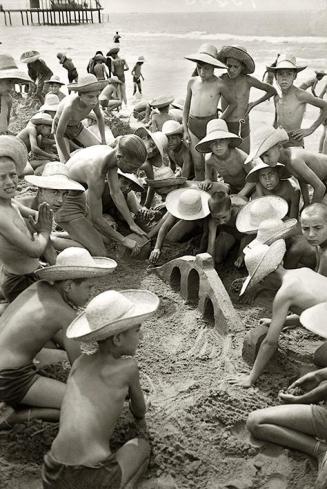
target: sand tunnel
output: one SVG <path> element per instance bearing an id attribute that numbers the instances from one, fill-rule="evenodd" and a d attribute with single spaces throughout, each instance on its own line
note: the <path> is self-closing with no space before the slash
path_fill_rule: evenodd
<path id="1" fill-rule="evenodd" d="M 199 299 L 199 281 L 200 283 L 199 274 L 195 269 L 192 269 L 189 273 L 187 280 L 187 299 L 190 303 L 195 304 L 197 304 Z"/>

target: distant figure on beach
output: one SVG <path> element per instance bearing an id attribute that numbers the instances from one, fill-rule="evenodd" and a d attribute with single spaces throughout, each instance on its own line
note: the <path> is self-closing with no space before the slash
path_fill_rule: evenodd
<path id="1" fill-rule="evenodd" d="M 262 80 L 262 81 L 271 85 L 273 85 L 274 80 L 274 76 L 272 72 L 267 69 L 266 70 L 263 75 Z M 269 66 L 271 67 L 275 67 L 278 61 L 280 54 L 278 53 L 276 58 L 274 62 Z"/>
<path id="2" fill-rule="evenodd" d="M 321 81 L 327 74 L 324 70 L 315 70 L 315 76 L 307 80 L 300 85 L 299 88 L 304 90 L 311 89 L 311 93 L 316 97 L 318 96 L 315 91 L 316 88 L 319 81 Z"/>
<path id="3" fill-rule="evenodd" d="M 120 49 L 118 45 L 117 47 L 112 48 L 108 53 L 110 57 L 111 55 L 112 61 L 112 75 L 117 76 L 121 83 L 121 89 L 122 99 L 125 104 L 127 104 L 126 89 L 125 78 L 125 71 L 129 70 L 128 64 L 124 58 L 120 58 L 118 55 Z"/>
<path id="4" fill-rule="evenodd" d="M 142 93 L 141 78 L 144 82 L 144 78 L 142 72 L 141 73 L 142 66 L 145 60 L 143 56 L 139 56 L 136 63 L 133 68 L 131 72 L 131 74 L 133 77 L 133 84 L 134 88 L 133 89 L 133 95 L 137 94 L 137 90 L 141 95 Z"/>
<path id="5" fill-rule="evenodd" d="M 113 37 L 113 42 L 116 43 L 120 43 L 121 36 L 119 34 L 117 30 L 115 34 Z"/>
<path id="6" fill-rule="evenodd" d="M 28 68 L 28 73 L 31 79 L 35 82 L 36 86 L 36 90 L 35 95 L 43 105 L 44 101 L 44 96 L 46 92 L 44 85 L 45 81 L 49 80 L 53 74 L 52 70 L 48 67 L 38 51 L 33 50 L 22 53 L 20 60 L 22 63 L 26 63 Z"/>
<path id="7" fill-rule="evenodd" d="M 78 80 L 78 73 L 76 68 L 71 58 L 68 58 L 66 54 L 64 53 L 57 53 L 57 59 L 58 57 L 60 63 L 67 71 L 68 79 L 69 83 L 77 82 Z"/>

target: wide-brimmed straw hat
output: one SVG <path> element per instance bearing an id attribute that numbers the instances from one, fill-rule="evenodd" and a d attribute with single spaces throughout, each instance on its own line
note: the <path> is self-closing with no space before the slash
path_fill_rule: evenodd
<path id="1" fill-rule="evenodd" d="M 57 95 L 52 93 L 48 93 L 45 97 L 44 103 L 40 108 L 39 110 L 42 111 L 57 111 L 60 101 L 58 96 Z"/>
<path id="2" fill-rule="evenodd" d="M 69 173 L 66 165 L 62 163 L 58 162 L 48 162 L 44 167 L 43 172 L 41 176 L 33 175 L 29 175 L 25 176 L 25 180 L 29 183 L 38 187 L 42 188 L 60 190 L 68 190 L 85 191 L 84 187 L 79 183 L 73 180 L 69 177 Z"/>
<path id="3" fill-rule="evenodd" d="M 176 218 L 184 220 L 195 220 L 204 218 L 210 214 L 210 211 L 208 203 L 210 196 L 208 193 L 199 189 L 176 189 L 168 194 L 166 200 L 166 209 Z"/>
<path id="4" fill-rule="evenodd" d="M 172 96 L 162 96 L 155 98 L 150 101 L 149 104 L 151 106 L 154 108 L 162 108 L 171 104 L 171 103 L 174 99 L 174 97 Z"/>
<path id="5" fill-rule="evenodd" d="M 111 56 L 113 54 L 118 54 L 119 50 L 120 52 L 120 48 L 119 46 L 115 46 L 113 47 L 107 52 L 106 56 Z"/>
<path id="6" fill-rule="evenodd" d="M 19 70 L 12 56 L 3 53 L 0 57 L 0 80 L 11 80 L 15 83 L 33 83 L 29 76 L 25 73 L 23 71 Z"/>
<path id="7" fill-rule="evenodd" d="M 261 158 L 257 158 L 252 161 L 253 168 L 251 169 L 246 177 L 246 180 L 251 183 L 257 183 L 259 178 L 259 171 L 265 169 L 271 168 L 275 168 L 278 172 L 280 179 L 287 179 L 291 177 L 291 175 L 288 171 L 284 164 L 278 163 L 277 163 L 275 167 L 272 167 L 264 163 L 262 159 Z"/>
<path id="8" fill-rule="evenodd" d="M 49 266 L 36 270 L 35 273 L 40 280 L 55 281 L 80 279 L 87 278 L 99 277 L 112 273 L 117 266 L 116 261 L 109 258 L 101 257 L 92 257 L 86 249 L 77 247 L 69 247 L 57 255 L 56 265 Z"/>
<path id="9" fill-rule="evenodd" d="M 144 190 L 144 188 L 142 184 L 138 178 L 137 177 L 137 176 L 131 173 L 125 173 L 121 170 L 118 167 L 117 174 L 125 178 L 133 183 L 136 190 L 136 191 L 140 191 Z"/>
<path id="10" fill-rule="evenodd" d="M 183 110 L 185 103 L 185 99 L 181 98 L 177 98 L 176 100 L 175 98 L 171 104 L 171 106 L 178 109 Z"/>
<path id="11" fill-rule="evenodd" d="M 242 138 L 235 134 L 228 131 L 227 125 L 225 121 L 221 119 L 213 119 L 208 122 L 206 130 L 206 136 L 196 144 L 195 149 L 199 152 L 203 153 L 207 153 L 211 152 L 211 145 L 214 141 L 222 139 L 228 139 L 230 146 L 234 147 L 239 146 L 242 142 Z"/>
<path id="12" fill-rule="evenodd" d="M 206 43 L 201 45 L 196 53 L 185 56 L 185 59 L 195 62 L 200 62 L 208 64 L 213 66 L 216 68 L 226 68 L 226 66 L 219 61 L 217 57 L 218 53 L 217 48 L 213 45 Z"/>
<path id="13" fill-rule="evenodd" d="M 30 118 L 30 121 L 35 125 L 49 125 L 51 126 L 53 122 L 53 120 L 50 114 L 42 113 L 44 112 L 40 112 L 35 114 Z"/>
<path id="14" fill-rule="evenodd" d="M 164 154 L 167 149 L 168 145 L 168 140 L 167 136 L 160 131 L 155 132 L 151 132 L 145 128 L 144 127 L 140 127 L 135 130 L 135 135 L 139 136 L 141 139 L 146 135 L 150 136 L 152 140 L 157 148 L 162 158 L 164 157 Z"/>
<path id="15" fill-rule="evenodd" d="M 226 64 L 227 58 L 232 58 L 242 62 L 245 67 L 244 74 L 252 74 L 255 70 L 255 63 L 253 59 L 249 54 L 245 48 L 240 46 L 223 46 L 218 53 L 217 57 L 222 63 Z"/>
<path id="16" fill-rule="evenodd" d="M 184 131 L 183 126 L 183 125 L 178 122 L 174 120 L 169 120 L 165 122 L 162 127 L 162 132 L 167 136 L 179 134 L 183 134 Z"/>
<path id="17" fill-rule="evenodd" d="M 142 63 L 146 62 L 145 61 L 145 60 L 144 56 L 139 56 L 137 60 L 137 62 Z"/>
<path id="18" fill-rule="evenodd" d="M 279 239 L 269 246 L 265 244 L 259 243 L 254 247 L 245 249 L 244 260 L 249 274 L 244 283 L 241 290 L 240 295 L 244 294 L 244 293 L 248 287 L 254 286 L 260 282 L 271 273 L 274 272 L 281 263 L 286 251 L 285 240 Z"/>
<path id="19" fill-rule="evenodd" d="M 286 215 L 288 211 L 288 205 L 285 199 L 278 196 L 263 196 L 249 202 L 243 207 L 242 207 L 237 216 L 236 223 L 237 228 L 241 233 L 252 234 L 256 232 L 263 221 L 267 219 L 274 218 L 283 219 Z"/>
<path id="20" fill-rule="evenodd" d="M 65 83 L 61 81 L 60 77 L 57 75 L 52 75 L 50 79 L 45 81 L 44 83 L 46 84 L 50 84 L 51 83 L 61 85 L 65 85 Z"/>
<path id="21" fill-rule="evenodd" d="M 71 83 L 66 86 L 70 90 L 75 91 L 79 93 L 84 93 L 96 91 L 100 91 L 109 83 L 108 80 L 102 80 L 98 81 L 95 75 L 91 74 L 88 74 L 80 77 L 78 82 Z"/>
<path id="22" fill-rule="evenodd" d="M 296 219 L 289 219 L 285 221 L 276 217 L 272 217 L 265 220 L 260 223 L 258 228 L 257 235 L 256 239 L 251 242 L 248 246 L 251 247 L 256 246 L 258 243 L 270 245 L 279 239 L 285 239 L 292 235 L 296 229 L 298 223 Z"/>
<path id="23" fill-rule="evenodd" d="M 305 328 L 322 337 L 327 339 L 327 328 L 325 319 L 327 312 L 327 301 L 322 303 L 318 304 L 307 309 L 302 312 L 300 316 L 300 322 Z"/>
<path id="24" fill-rule="evenodd" d="M 257 131 L 253 133 L 253 137 L 251 143 L 251 150 L 249 154 L 244 163 L 245 164 L 249 163 L 254 159 L 259 157 L 267 151 L 274 146 L 279 143 L 286 143 L 289 139 L 287 132 L 282 128 L 280 127 L 276 129 L 275 128 L 266 126 Z"/>
<path id="25" fill-rule="evenodd" d="M 32 51 L 27 51 L 21 54 L 20 59 L 21 62 L 24 63 L 31 63 L 39 59 L 41 56 L 39 52 L 35 50 L 30 50 Z"/>
<path id="26" fill-rule="evenodd" d="M 117 76 L 112 76 L 112 77 L 108 79 L 109 83 L 123 84 L 121 83 L 124 83 L 120 80 L 119 79 Z"/>
<path id="27" fill-rule="evenodd" d="M 100 341 L 128 330 L 143 323 L 147 319 L 158 309 L 160 300 L 155 294 L 146 290 L 134 289 L 130 289 L 118 292 L 111 290 L 101 293 L 89 302 L 84 312 L 79 315 L 70 325 L 67 330 L 66 334 L 68 338 L 73 339 L 87 341 Z"/>
<path id="28" fill-rule="evenodd" d="M 28 160 L 28 154 L 27 149 L 24 143 L 14 136 L 8 135 L 0 135 L 0 157 L 7 157 L 13 160 L 19 177 L 23 172 L 25 167 Z"/>
<path id="29" fill-rule="evenodd" d="M 306 68 L 306 66 L 301 66 L 297 65 L 296 58 L 296 57 L 292 55 L 282 54 L 279 57 L 277 62 L 275 66 L 267 66 L 267 71 L 275 72 L 282 69 L 289 69 L 294 70 L 298 73 Z"/>

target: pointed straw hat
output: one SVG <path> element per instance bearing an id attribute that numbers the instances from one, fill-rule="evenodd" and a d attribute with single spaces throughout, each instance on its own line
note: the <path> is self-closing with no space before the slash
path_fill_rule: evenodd
<path id="1" fill-rule="evenodd" d="M 23 63 L 31 63 L 39 59 L 41 56 L 39 52 L 35 50 L 30 50 L 32 51 L 27 51 L 23 53 L 22 54 L 20 57 L 20 61 Z"/>
<path id="2" fill-rule="evenodd" d="M 89 302 L 84 312 L 79 315 L 69 326 L 66 334 L 68 338 L 73 339 L 87 341 L 103 341 L 110 337 L 128 330 L 140 324 L 152 316 L 159 306 L 159 298 L 153 293 L 146 290 L 135 289 L 131 289 L 118 292 L 111 290 L 101 293 Z"/>
<path id="3" fill-rule="evenodd" d="M 290 140 L 287 133 L 284 128 L 276 128 L 266 126 L 259 130 L 253 133 L 253 137 L 251 143 L 251 150 L 249 154 L 244 163 L 245 164 L 249 163 L 254 159 L 259 157 L 267 151 L 274 146 L 279 143 L 284 143 Z"/>
<path id="4" fill-rule="evenodd" d="M 12 80 L 13 83 L 34 83 L 27 74 L 20 70 L 18 68 L 12 56 L 3 53 L 0 57 L 0 80 Z"/>
<path id="5" fill-rule="evenodd" d="M 282 54 L 281 54 L 278 59 L 276 66 L 267 66 L 267 71 L 274 72 L 275 72 L 282 69 L 289 69 L 294 70 L 298 73 L 306 68 L 306 66 L 298 66 L 296 61 L 296 57 L 292 55 Z"/>
<path id="6" fill-rule="evenodd" d="M 244 74 L 252 74 L 255 70 L 255 63 L 253 59 L 249 54 L 245 48 L 240 46 L 223 46 L 218 53 L 217 57 L 222 63 L 226 64 L 228 58 L 232 58 L 242 62 L 246 69 Z"/>
<path id="7" fill-rule="evenodd" d="M 288 211 L 288 205 L 285 199 L 278 196 L 263 196 L 249 202 L 241 208 L 236 219 L 236 228 L 242 233 L 251 234 L 256 233 L 261 223 L 266 219 L 275 218 L 281 219 L 285 217 Z"/>
<path id="8" fill-rule="evenodd" d="M 208 203 L 210 196 L 207 192 L 197 189 L 186 189 L 177 189 L 172 191 L 167 195 L 166 202 L 166 207 L 169 213 L 178 219 L 187 220 L 195 220 L 204 218 L 210 214 L 210 211 Z"/>
<path id="9" fill-rule="evenodd" d="M 83 186 L 79 183 L 69 178 L 69 172 L 66 165 L 62 163 L 58 162 L 48 162 L 44 167 L 43 172 L 41 176 L 33 175 L 29 175 L 25 176 L 25 180 L 29 183 L 35 186 L 40 188 L 60 190 L 83 191 L 85 190 Z"/>
<path id="10" fill-rule="evenodd" d="M 92 257 L 86 249 L 75 247 L 69 247 L 57 255 L 56 265 L 49 266 L 36 270 L 35 273 L 40 280 L 55 281 L 100 277 L 112 273 L 117 266 L 116 261 L 109 258 L 101 257 Z"/>
<path id="11" fill-rule="evenodd" d="M 206 43 L 201 45 L 196 53 L 185 56 L 185 59 L 195 62 L 199 62 L 203 63 L 208 64 L 215 67 L 215 68 L 219 68 L 226 69 L 226 66 L 219 61 L 217 57 L 218 53 L 217 48 L 213 45 Z"/>
<path id="12" fill-rule="evenodd" d="M 274 167 L 268 166 L 270 165 L 265 164 L 261 158 L 255 158 L 252 162 L 252 168 L 247 175 L 246 178 L 247 181 L 253 183 L 257 183 L 259 180 L 259 171 L 265 169 L 274 168 L 278 171 L 279 177 L 282 181 L 283 180 L 290 178 L 291 176 L 284 164 L 278 163 Z"/>
<path id="13" fill-rule="evenodd" d="M 327 328 L 325 320 L 327 312 L 327 301 L 322 303 L 318 304 L 307 309 L 302 312 L 300 316 L 300 322 L 305 328 L 322 337 L 327 339 Z"/>
<path id="14" fill-rule="evenodd" d="M 210 153 L 211 149 L 210 147 L 213 142 L 222 139 L 229 139 L 229 144 L 233 147 L 238 147 L 242 142 L 242 138 L 235 134 L 228 131 L 227 125 L 225 121 L 221 119 L 213 119 L 208 122 L 206 130 L 206 136 L 196 144 L 195 148 L 198 152 L 203 153 Z"/>
<path id="15" fill-rule="evenodd" d="M 47 93 L 45 97 L 44 103 L 40 108 L 39 110 L 42 111 L 57 111 L 60 101 L 57 95 L 51 93 Z"/>
<path id="16" fill-rule="evenodd" d="M 109 82 L 108 80 L 104 80 L 98 81 L 95 75 L 91 74 L 88 74 L 80 77 L 78 82 L 71 83 L 66 86 L 70 90 L 75 91 L 79 93 L 84 93 L 96 91 L 102 91 L 102 90 Z"/>
<path id="17" fill-rule="evenodd" d="M 22 175 L 25 167 L 28 160 L 28 154 L 27 149 L 24 143 L 18 138 L 14 136 L 8 135 L 0 135 L 0 157 L 7 157 L 11 159 L 15 164 L 18 176 Z"/>

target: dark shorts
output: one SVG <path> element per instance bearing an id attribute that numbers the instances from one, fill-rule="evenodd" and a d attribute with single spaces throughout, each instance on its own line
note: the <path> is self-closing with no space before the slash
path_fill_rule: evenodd
<path id="1" fill-rule="evenodd" d="M 14 407 L 20 404 L 31 387 L 39 377 L 37 370 L 33 363 L 32 363 L 22 367 L 11 369 L 6 369 L 0 370 L 0 401 L 5 402 Z"/>
<path id="2" fill-rule="evenodd" d="M 93 466 L 83 466 L 65 465 L 59 462 L 48 452 L 44 457 L 44 463 L 42 469 L 42 475 L 43 489 L 119 489 L 121 482 L 122 473 L 119 463 L 117 462 L 115 454 L 110 455 L 107 459 Z"/>
<path id="3" fill-rule="evenodd" d="M 13 274 L 3 269 L 3 275 L 4 279 L 1 285 L 1 288 L 4 296 L 8 302 L 12 302 L 17 296 L 32 284 L 38 280 L 34 273 L 25 274 L 23 275 L 19 275 Z"/>
<path id="4" fill-rule="evenodd" d="M 84 126 L 81 121 L 78 123 L 70 125 L 67 125 L 64 136 L 68 138 L 69 139 L 74 140 L 82 131 L 84 127 Z"/>
<path id="5" fill-rule="evenodd" d="M 87 208 L 85 192 L 81 191 L 69 191 L 68 195 L 66 196 L 63 204 L 61 208 L 56 212 L 55 217 L 55 221 L 60 225 L 82 217 L 86 217 L 87 213 Z"/>
<path id="6" fill-rule="evenodd" d="M 72 70 L 69 70 L 68 73 L 68 77 L 69 83 L 72 83 L 75 79 L 77 82 L 78 77 L 78 73 L 76 69 Z"/>
<path id="7" fill-rule="evenodd" d="M 133 82 L 139 84 L 141 83 L 141 79 L 142 78 L 138 77 L 133 76 Z"/>
<path id="8" fill-rule="evenodd" d="M 213 115 L 204 117 L 200 117 L 191 115 L 189 115 L 188 124 L 189 130 L 199 139 L 203 139 L 206 135 L 206 131 L 207 125 L 210 120 L 218 118 L 217 117 L 217 113 Z"/>

